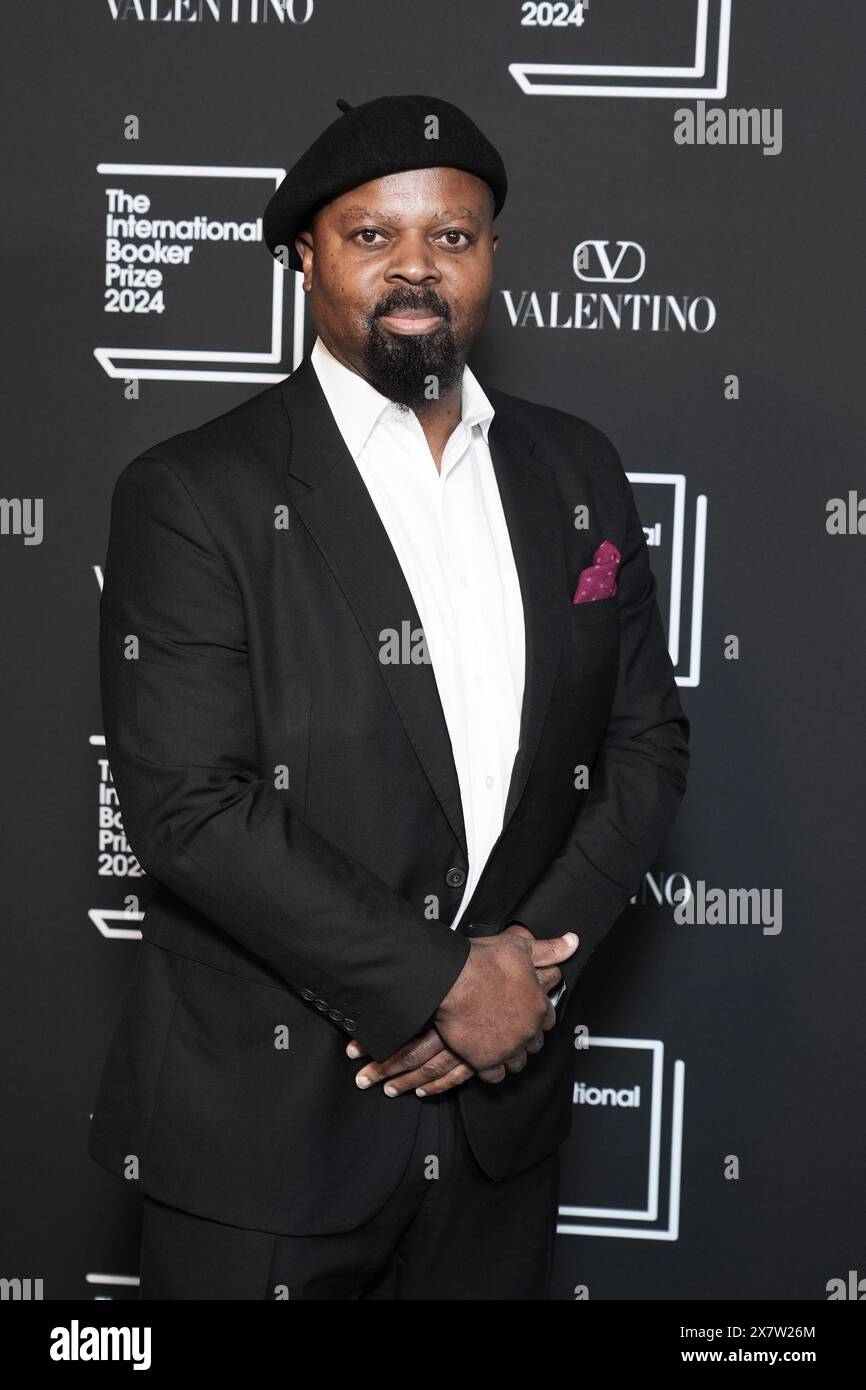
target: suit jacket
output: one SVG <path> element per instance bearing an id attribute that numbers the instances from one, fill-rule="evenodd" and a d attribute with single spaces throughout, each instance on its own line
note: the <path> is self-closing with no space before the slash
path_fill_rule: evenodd
<path id="1" fill-rule="evenodd" d="M 574 983 L 651 865 L 685 789 L 689 733 L 667 651 L 643 532 L 618 454 L 606 435 L 583 419 L 485 387 L 496 411 L 489 442 L 521 585 L 526 633 L 526 679 L 520 738 L 500 836 L 455 930 L 450 928 L 466 880 L 467 852 L 458 781 L 432 665 L 411 660 L 421 620 L 384 528 L 327 405 L 308 355 L 292 376 L 206 424 L 175 436 L 131 461 L 115 483 L 100 618 L 101 691 L 108 754 L 128 839 L 153 884 L 128 993 L 105 1063 L 89 1133 L 92 1158 L 157 1199 L 224 1223 L 289 1234 L 335 1233 L 366 1221 L 396 1186 L 408 1159 L 424 1099 L 358 1090 L 345 1048 L 352 1035 L 378 1060 L 423 1030 L 464 966 L 471 940 L 521 920 L 540 938 L 577 930 L 579 950 L 561 969 L 569 987 L 542 1050 L 497 1086 L 472 1078 L 457 1091 L 464 1127 L 478 1163 L 493 1180 L 516 1174 L 553 1152 L 567 1136 L 572 1117 Z M 623 557 L 615 597 L 572 605 L 577 580 L 603 538 L 617 545 Z M 406 638 L 400 663 L 379 659 L 390 630 Z M 579 504 L 589 506 L 589 528 L 574 526 Z M 589 788 L 575 787 L 577 766 L 589 767 Z"/>

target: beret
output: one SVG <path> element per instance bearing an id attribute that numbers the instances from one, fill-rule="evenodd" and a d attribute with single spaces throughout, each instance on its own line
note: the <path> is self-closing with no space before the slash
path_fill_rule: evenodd
<path id="1" fill-rule="evenodd" d="M 393 173 L 418 168 L 446 166 L 462 169 L 486 181 L 494 193 L 494 218 L 503 206 L 507 190 L 506 172 L 500 154 L 463 110 L 444 100 L 424 95 L 383 96 L 354 107 L 341 98 L 336 102 L 342 113 L 324 130 L 288 172 L 267 205 L 263 218 L 263 238 L 274 256 L 280 247 L 287 247 L 289 268 L 299 272 L 303 268 L 294 246 L 294 239 L 320 207 L 352 188 Z M 431 115 L 438 120 L 437 138 L 429 138 Z"/>

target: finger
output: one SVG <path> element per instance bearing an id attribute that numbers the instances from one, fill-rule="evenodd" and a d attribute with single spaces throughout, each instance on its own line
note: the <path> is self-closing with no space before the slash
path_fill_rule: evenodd
<path id="1" fill-rule="evenodd" d="M 357 1039 L 351 1039 L 346 1048 L 346 1055 L 352 1059 L 355 1060 L 365 1055 L 367 1051 Z"/>
<path id="2" fill-rule="evenodd" d="M 576 933 L 568 932 L 561 936 L 547 939 L 533 939 L 532 950 L 533 963 L 536 967 L 553 965 L 570 958 L 574 953 L 579 943 L 579 938 Z"/>
<path id="3" fill-rule="evenodd" d="M 448 1049 L 442 1049 L 439 1053 L 418 1067 L 407 1071 L 402 1074 L 388 1078 L 384 1088 L 385 1094 L 392 1098 L 420 1087 L 424 1087 L 440 1079 L 459 1066 L 466 1065 L 462 1058 Z"/>
<path id="4" fill-rule="evenodd" d="M 556 1010 L 551 1000 L 548 997 L 545 1016 L 541 1024 L 541 1028 L 543 1032 L 549 1031 L 555 1025 L 557 1018 Z"/>
<path id="5" fill-rule="evenodd" d="M 436 1028 L 432 1028 L 405 1044 L 388 1058 L 380 1062 L 371 1061 L 356 1073 L 355 1083 L 364 1090 L 381 1081 L 415 1069 L 442 1050 L 442 1040 Z"/>
<path id="6" fill-rule="evenodd" d="M 527 1053 L 535 1054 L 543 1048 L 544 1042 L 543 1034 L 540 1029 L 534 1036 L 532 1040 L 526 1045 L 526 1049 Z"/>
<path id="7" fill-rule="evenodd" d="M 525 1067 L 528 1059 L 526 1051 L 522 1050 L 505 1060 L 505 1065 L 509 1073 L 513 1074 L 521 1072 Z"/>
<path id="8" fill-rule="evenodd" d="M 536 973 L 538 981 L 542 989 L 547 992 L 562 981 L 562 974 L 558 966 L 552 966 L 536 967 Z"/>
<path id="9" fill-rule="evenodd" d="M 444 1076 L 429 1082 L 425 1082 L 423 1086 L 416 1089 L 416 1094 L 420 1097 L 427 1097 L 441 1093 L 463 1083 L 475 1074 L 474 1069 L 465 1063 L 461 1062 Z"/>
<path id="10" fill-rule="evenodd" d="M 497 1084 L 506 1078 L 507 1072 L 503 1063 L 496 1066 L 478 1071 L 477 1075 L 483 1081 L 490 1084 Z"/>

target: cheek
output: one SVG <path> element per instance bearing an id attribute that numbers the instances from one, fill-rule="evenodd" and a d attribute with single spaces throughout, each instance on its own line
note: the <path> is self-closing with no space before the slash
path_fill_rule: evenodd
<path id="1" fill-rule="evenodd" d="M 314 319 L 319 323 L 325 323 L 342 338 L 358 339 L 365 335 L 367 329 L 366 316 L 369 312 L 365 298 L 359 298 L 356 285 L 336 275 L 332 277 L 326 274 L 317 285 L 315 281 L 309 299 L 309 306 Z"/>
<path id="2" fill-rule="evenodd" d="M 492 285 L 485 276 L 478 276 L 460 285 L 450 297 L 455 315 L 459 312 L 462 322 L 476 322 L 486 317 L 492 293 Z"/>
<path id="3" fill-rule="evenodd" d="M 483 325 L 487 315 L 487 303 L 464 299 L 451 299 L 452 316 L 451 320 L 452 328 L 456 338 L 463 340 L 474 337 Z"/>

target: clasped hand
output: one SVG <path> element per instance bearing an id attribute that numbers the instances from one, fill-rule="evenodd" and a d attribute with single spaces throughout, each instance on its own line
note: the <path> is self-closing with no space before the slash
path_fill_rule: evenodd
<path id="1" fill-rule="evenodd" d="M 555 1025 L 556 1013 L 547 993 L 562 980 L 559 964 L 575 952 L 579 938 L 573 933 L 545 940 L 536 939 L 526 927 L 514 923 L 498 935 L 473 939 L 468 959 L 452 989 L 437 1009 L 432 1025 L 385 1060 L 368 1062 L 356 1075 L 356 1084 L 363 1089 L 384 1081 L 386 1095 L 397 1096 L 413 1089 L 421 1097 L 441 1094 L 475 1076 L 493 1085 L 524 1068 L 530 1055 L 542 1049 L 545 1033 Z M 355 1060 L 366 1054 L 360 1040 L 352 1040 L 345 1051 Z"/>

